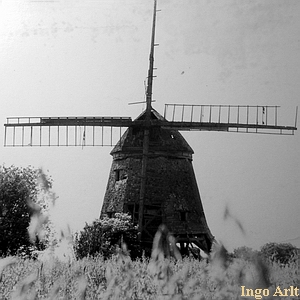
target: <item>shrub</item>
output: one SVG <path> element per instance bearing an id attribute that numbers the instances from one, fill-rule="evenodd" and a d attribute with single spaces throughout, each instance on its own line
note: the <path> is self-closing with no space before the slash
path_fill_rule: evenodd
<path id="1" fill-rule="evenodd" d="M 286 264 L 295 262 L 297 253 L 296 252 L 296 247 L 289 243 L 277 243 L 271 242 L 273 243 L 268 243 L 263 246 L 262 246 L 260 251 L 264 258 L 271 261 L 276 262 L 283 264 Z"/>
<path id="2" fill-rule="evenodd" d="M 132 224 L 130 215 L 122 213 L 116 213 L 114 218 L 104 217 L 100 219 L 96 219 L 92 224 L 86 224 L 83 230 L 79 233 L 75 235 L 75 251 L 77 258 L 82 258 L 88 256 L 94 256 L 100 253 L 106 258 L 110 257 L 120 247 L 122 243 L 126 243 L 132 257 L 135 258 L 140 255 L 140 249 L 138 241 L 138 228 Z"/>

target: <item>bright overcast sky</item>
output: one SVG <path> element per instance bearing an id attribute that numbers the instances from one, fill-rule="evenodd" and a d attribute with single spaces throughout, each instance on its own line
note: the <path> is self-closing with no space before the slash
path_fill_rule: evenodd
<path id="1" fill-rule="evenodd" d="M 59 0 L 55 1 L 1 0 L 0 5 L 0 103 L 0 124 L 6 123 L 6 116 L 128 116 L 134 118 L 144 109 L 141 105 L 129 106 L 128 102 L 143 101 L 145 97 L 144 81 L 147 75 L 153 5 L 152 1 L 126 0 Z M 180 0 L 158 0 L 156 43 L 155 64 L 157 68 L 153 94 L 156 101 L 154 107 L 162 114 L 165 103 L 208 104 L 274 105 L 280 105 L 279 122 L 283 125 L 295 125 L 295 108 L 300 102 L 300 0 Z M 259 247 L 267 242 L 291 242 L 300 247 L 300 198 L 300 131 L 291 136 L 204 132 L 182 133 L 194 150 L 194 167 L 207 220 L 212 233 L 231 250 L 239 246 Z M 85 222 L 90 222 L 99 216 L 112 159 L 109 153 L 112 147 L 68 147 L 6 148 L 0 142 L 1 163 L 8 165 L 41 167 L 51 175 L 54 181 L 53 189 L 58 196 L 56 217 L 62 225 L 66 221 L 74 231 L 82 228 Z M 223 220 L 225 206 L 234 217 Z M 241 233 L 236 223 L 235 218 L 243 224 L 246 234 Z M 1 142 L 4 137 L 4 125 L 0 126 Z"/>

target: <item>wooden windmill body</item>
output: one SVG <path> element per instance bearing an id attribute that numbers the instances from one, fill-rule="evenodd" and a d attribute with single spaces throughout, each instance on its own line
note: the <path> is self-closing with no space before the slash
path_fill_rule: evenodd
<path id="1" fill-rule="evenodd" d="M 151 249 L 152 240 L 160 224 L 164 224 L 176 237 L 183 253 L 187 244 L 192 242 L 207 253 L 211 249 L 213 238 L 206 221 L 192 164 L 193 151 L 180 133 L 176 130 L 165 128 L 159 126 L 150 128 L 147 153 L 146 179 L 144 190 L 142 191 L 141 171 L 144 163 L 143 157 L 144 153 L 143 148 L 144 129 L 139 126 L 130 126 L 112 151 L 113 161 L 101 213 L 110 216 L 117 212 L 127 212 L 131 214 L 134 222 L 139 224 L 143 229 L 141 238 L 144 249 Z M 163 120 L 162 116 L 152 109 L 150 120 Z M 145 117 L 145 112 L 136 120 L 138 121 Z M 142 204 L 142 210 L 139 209 Z"/>
<path id="2" fill-rule="evenodd" d="M 278 124 L 279 106 L 202 105 L 170 104 L 165 105 L 164 116 L 160 115 L 152 106 L 152 92 L 154 64 L 155 31 L 156 17 L 156 0 L 154 0 L 154 7 L 146 99 L 146 110 L 134 120 L 127 117 L 101 117 L 97 116 L 87 117 L 25 117 L 7 118 L 4 146 L 98 146 L 113 145 L 113 134 L 115 129 L 119 130 L 119 139 L 112 151 L 113 161 L 109 177 L 101 214 L 111 216 L 117 212 L 126 212 L 130 213 L 134 222 L 139 225 L 140 240 L 144 248 L 150 248 L 155 232 L 160 224 L 165 224 L 176 237 L 182 252 L 186 251 L 189 246 L 194 245 L 209 253 L 214 238 L 209 229 L 206 220 L 192 164 L 193 151 L 179 131 L 214 131 L 277 134 L 293 134 L 296 129 L 297 115 L 296 109 L 295 126 L 283 126 Z M 109 130 L 110 142 L 105 139 L 106 133 L 105 129 Z M 128 128 L 122 135 L 121 128 Z"/>

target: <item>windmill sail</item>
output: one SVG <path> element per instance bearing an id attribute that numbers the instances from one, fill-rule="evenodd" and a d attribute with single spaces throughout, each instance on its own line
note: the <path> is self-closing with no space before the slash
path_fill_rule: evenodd
<path id="1" fill-rule="evenodd" d="M 14 117 L 12 118 L 7 118 L 7 122 L 5 125 L 5 129 L 4 146 L 20 147 L 31 146 L 81 146 L 83 145 L 82 141 L 84 136 L 84 146 L 113 146 L 120 138 L 126 128 L 132 124 L 132 119 L 129 117 Z"/>
<path id="2" fill-rule="evenodd" d="M 5 129 L 4 146 L 81 146 L 80 139 L 80 132 L 85 132 L 87 142 L 85 146 L 112 146 L 119 140 L 127 127 L 133 126 L 146 128 L 145 118 L 138 118 L 134 121 L 129 117 L 98 117 L 15 117 L 7 118 Z M 219 131 L 286 135 L 293 135 L 297 127 L 297 107 L 296 109 L 294 125 L 283 125 L 279 123 L 280 106 L 227 105 L 199 105 L 177 104 L 165 104 L 164 117 L 160 119 L 153 119 L 149 121 L 150 126 L 157 126 L 184 131 Z M 154 110 L 150 106 L 150 112 Z"/>
<path id="3" fill-rule="evenodd" d="M 165 104 L 164 119 L 169 119 L 167 127 L 184 131 L 189 130 L 240 132 L 249 133 L 256 133 L 293 135 L 295 130 L 297 130 L 297 112 L 298 108 L 296 106 L 295 120 L 295 124 L 288 126 L 279 124 L 278 120 L 279 116 L 280 106 L 264 106 L 242 105 L 199 105 L 177 104 Z"/>

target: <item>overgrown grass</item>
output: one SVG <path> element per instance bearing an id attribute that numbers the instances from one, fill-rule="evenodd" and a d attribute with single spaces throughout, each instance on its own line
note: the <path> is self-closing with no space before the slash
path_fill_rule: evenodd
<path id="1" fill-rule="evenodd" d="M 143 258 L 139 260 L 132 261 L 128 255 L 125 245 L 113 258 L 104 260 L 103 256 L 89 257 L 78 260 L 74 259 L 74 255 L 69 256 L 67 260 L 59 260 L 55 255 L 55 249 L 59 251 L 59 247 L 48 248 L 49 252 L 44 252 L 49 259 L 44 261 L 14 257 L 8 257 L 0 259 L 0 300 L 16 300 L 59 299 L 70 300 L 74 299 L 85 300 L 115 300 L 119 299 L 126 300 L 203 300 L 250 299 L 250 297 L 241 298 L 241 286 L 251 289 L 270 289 L 270 300 L 277 286 L 282 289 L 299 284 L 297 261 L 283 266 L 273 262 L 268 263 L 261 260 L 259 256 L 255 255 L 250 259 L 233 259 L 228 256 L 225 249 L 222 245 L 215 244 L 209 259 L 200 261 L 190 258 L 182 258 L 175 244 L 175 239 L 170 235 L 162 234 L 166 228 L 161 225 L 153 241 L 153 251 L 150 259 Z M 29 226 L 29 234 L 33 239 L 42 233 L 46 218 L 40 213 L 40 209 L 35 209 L 31 219 L 31 226 Z M 72 249 L 73 245 L 69 235 L 62 234 L 61 246 L 65 243 L 68 249 Z M 294 299 L 293 295 L 275 298 L 278 299 Z M 169 257 L 170 252 L 175 258 Z"/>
<path id="2" fill-rule="evenodd" d="M 45 262 L 35 260 L 8 257 L 0 261 L 0 290 L 1 300 L 8 299 L 18 300 L 25 299 L 139 299 L 189 299 L 194 300 L 203 299 L 251 299 L 241 297 L 241 285 L 251 288 L 268 288 L 272 292 L 276 287 L 287 288 L 297 285 L 297 264 L 291 264 L 283 267 L 275 263 L 266 264 L 255 257 L 251 262 L 239 259 L 227 259 L 221 246 L 215 250 L 209 261 L 204 260 L 200 261 L 190 258 L 185 258 L 177 260 L 171 258 L 166 259 L 158 248 L 151 259 L 143 258 L 134 262 L 122 251 L 117 255 L 108 260 L 104 260 L 101 256 L 69 262 L 62 262 L 56 259 Z M 295 297 L 282 297 L 282 299 L 291 299 Z"/>

